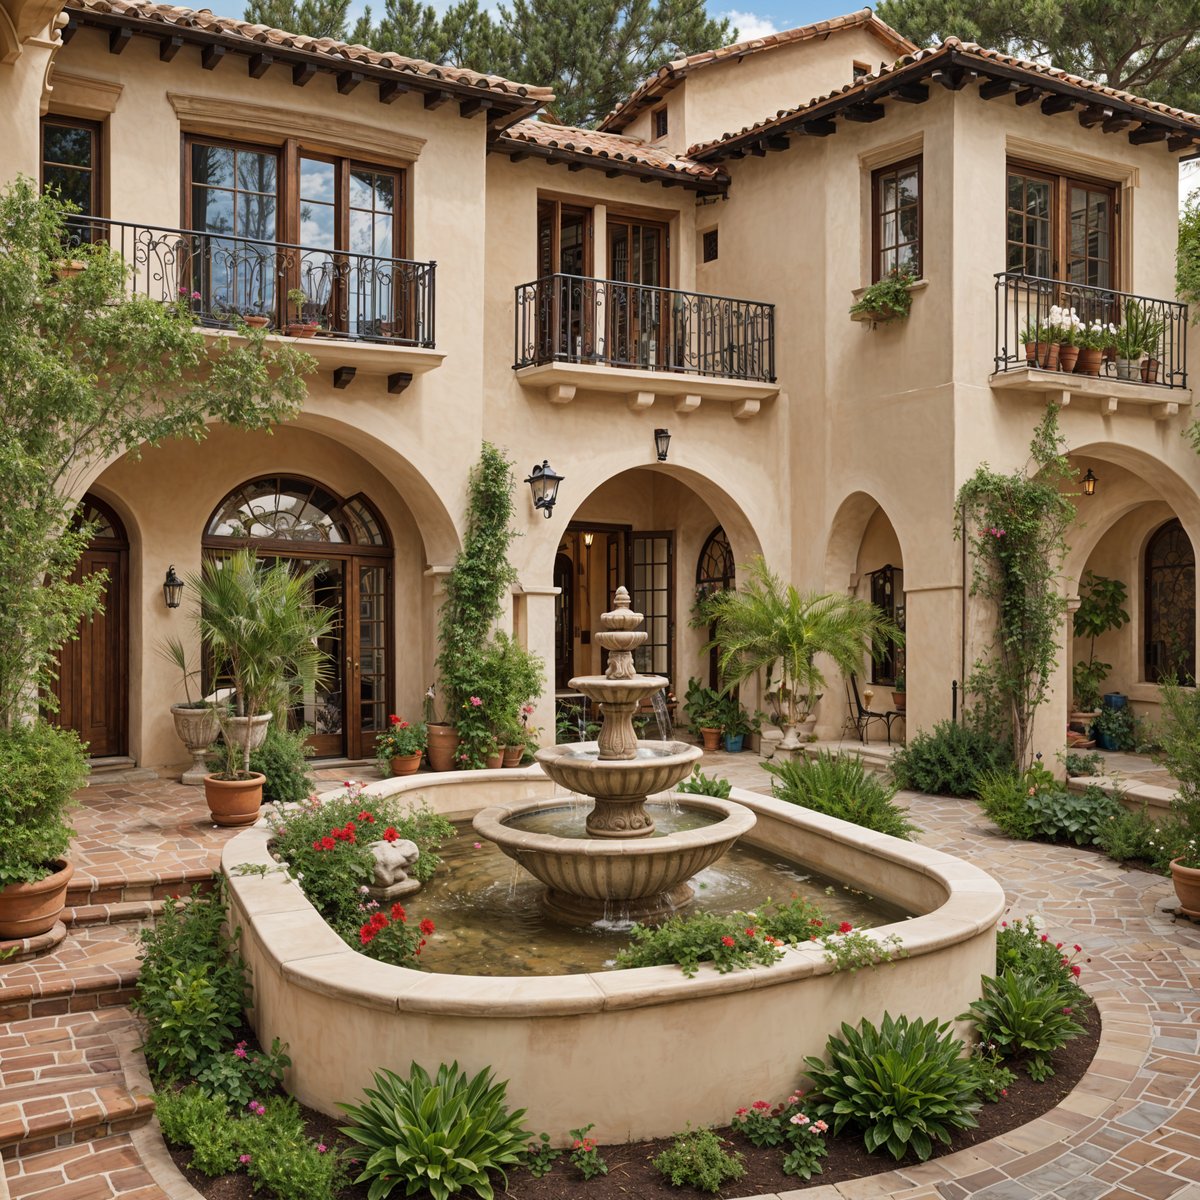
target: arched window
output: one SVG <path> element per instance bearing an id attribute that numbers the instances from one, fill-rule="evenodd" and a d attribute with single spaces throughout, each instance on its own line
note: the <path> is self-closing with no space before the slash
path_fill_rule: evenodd
<path id="1" fill-rule="evenodd" d="M 720 591 L 733 589 L 736 585 L 736 571 L 732 549 L 723 527 L 717 526 L 705 541 L 699 555 L 696 573 L 696 590 L 697 600 L 707 595 Z M 709 654 L 709 686 L 715 688 L 719 686 L 718 652 L 714 649 Z"/>
<path id="2" fill-rule="evenodd" d="M 241 542 L 306 541 L 345 546 L 387 547 L 388 543 L 380 521 L 368 504 L 359 495 L 343 502 L 316 483 L 296 478 L 270 476 L 249 481 L 230 492 L 213 513 L 206 529 L 206 538 L 228 538 Z"/>
<path id="3" fill-rule="evenodd" d="M 1195 609 L 1196 597 L 1195 556 L 1191 542 L 1178 519 L 1174 519 L 1161 526 L 1151 537 L 1145 550 L 1145 639 L 1144 672 L 1148 682 L 1193 682 L 1196 672 L 1196 640 Z"/>

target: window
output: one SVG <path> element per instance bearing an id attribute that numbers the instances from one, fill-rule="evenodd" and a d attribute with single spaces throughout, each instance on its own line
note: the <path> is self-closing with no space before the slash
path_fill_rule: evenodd
<path id="1" fill-rule="evenodd" d="M 635 533 L 631 535 L 632 585 L 630 590 L 633 609 L 645 615 L 644 628 L 648 635 L 647 642 L 633 651 L 635 668 L 641 674 L 672 675 L 673 647 L 673 537 L 670 532 L 656 533 Z"/>
<path id="2" fill-rule="evenodd" d="M 922 158 L 918 156 L 906 161 L 877 170 L 872 174 L 873 281 L 877 281 L 897 271 L 904 271 L 918 278 L 922 272 L 922 224 L 921 191 Z"/>
<path id="3" fill-rule="evenodd" d="M 1158 529 L 1149 540 L 1145 553 L 1145 629 L 1144 670 L 1146 680 L 1153 683 L 1168 681 L 1190 683 L 1196 676 L 1196 636 L 1195 613 L 1196 591 L 1195 556 L 1191 542 L 1178 519 L 1173 519 Z"/>
<path id="4" fill-rule="evenodd" d="M 654 135 L 655 139 L 666 137 L 668 132 L 668 112 L 665 106 L 655 111 L 653 118 Z"/>
<path id="5" fill-rule="evenodd" d="M 715 228 L 704 232 L 702 236 L 702 258 L 705 263 L 713 261 L 718 258 L 718 232 Z"/>
<path id="6" fill-rule="evenodd" d="M 852 79 L 856 81 L 863 78 L 871 73 L 871 69 L 869 65 L 858 61 L 854 61 L 852 71 Z"/>
<path id="7" fill-rule="evenodd" d="M 1118 208 L 1115 188 L 1111 184 L 1060 175 L 1038 168 L 1010 164 L 1007 175 L 1006 224 L 1007 270 L 1101 288 L 1118 287 L 1116 265 Z"/>
<path id="8" fill-rule="evenodd" d="M 736 572 L 735 561 L 731 546 L 723 527 L 718 526 L 710 534 L 701 548 L 696 571 L 696 602 L 720 591 L 732 590 L 736 585 Z M 709 686 L 715 689 L 720 686 L 719 651 L 715 645 L 709 653 Z M 710 641 L 715 638 L 715 625 L 709 625 L 708 632 Z"/>
<path id="9" fill-rule="evenodd" d="M 99 177 L 99 125 L 91 122 L 48 115 L 42 122 L 41 170 L 43 187 L 57 192 L 62 199 L 74 205 L 82 216 L 97 216 L 100 212 Z"/>

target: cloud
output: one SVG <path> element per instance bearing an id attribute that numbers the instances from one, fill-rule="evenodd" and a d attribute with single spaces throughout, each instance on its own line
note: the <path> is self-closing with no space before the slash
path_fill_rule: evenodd
<path id="1" fill-rule="evenodd" d="M 771 18 L 759 16 L 753 13 L 734 10 L 721 13 L 721 16 L 729 20 L 731 26 L 737 30 L 738 41 L 748 41 L 764 37 L 779 32 Z"/>

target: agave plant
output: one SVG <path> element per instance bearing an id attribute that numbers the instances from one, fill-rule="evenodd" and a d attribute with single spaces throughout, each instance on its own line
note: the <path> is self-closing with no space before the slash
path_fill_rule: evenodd
<path id="1" fill-rule="evenodd" d="M 715 625 L 714 636 L 706 650 L 716 649 L 725 692 L 761 670 L 779 669 L 779 693 L 788 725 L 796 724 L 800 711 L 811 712 L 817 692 L 825 688 L 825 679 L 816 661 L 818 654 L 827 655 L 844 675 L 860 670 L 866 653 L 880 654 L 889 641 L 901 646 L 904 637 L 900 629 L 882 610 L 868 601 L 845 594 L 802 592 L 781 580 L 759 556 L 745 569 L 746 581 L 736 590 L 717 592 L 704 603 L 704 617 Z"/>

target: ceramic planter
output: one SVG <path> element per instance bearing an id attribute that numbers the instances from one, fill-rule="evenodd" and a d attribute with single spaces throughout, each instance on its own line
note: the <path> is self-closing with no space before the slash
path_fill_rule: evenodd
<path id="1" fill-rule="evenodd" d="M 259 315 L 253 315 L 251 316 L 245 316 L 243 319 L 246 325 L 252 328 L 264 328 L 270 325 L 270 317 Z"/>
<path id="2" fill-rule="evenodd" d="M 724 738 L 724 749 L 730 753 L 738 753 L 743 751 L 745 734 L 732 735 L 726 734 Z"/>
<path id="3" fill-rule="evenodd" d="M 177 735 L 193 757 L 193 763 L 187 774 L 198 772 L 201 776 L 207 772 L 205 760 L 208 747 L 217 739 L 220 729 L 217 711 L 212 705 L 175 704 L 170 707 Z"/>
<path id="4" fill-rule="evenodd" d="M 404 776 L 416 773 L 419 769 L 423 756 L 421 751 L 410 755 L 397 756 L 390 758 L 390 768 L 393 776 Z"/>
<path id="5" fill-rule="evenodd" d="M 1160 360 L 1150 357 L 1141 362 L 1141 380 L 1146 383 L 1156 383 L 1160 382 L 1160 371 L 1161 365 Z"/>
<path id="6" fill-rule="evenodd" d="M 1098 376 L 1103 360 L 1103 351 L 1099 349 L 1087 348 L 1081 348 L 1075 367 L 1075 373 L 1086 375 Z"/>
<path id="7" fill-rule="evenodd" d="M 894 710 L 898 712 L 905 712 L 906 700 L 906 692 L 893 690 L 891 694 Z"/>
<path id="8" fill-rule="evenodd" d="M 222 726 L 226 740 L 231 744 L 244 750 L 248 739 L 250 751 L 258 749 L 265 739 L 272 714 L 268 713 L 247 717 L 226 717 Z"/>
<path id="9" fill-rule="evenodd" d="M 704 750 L 715 751 L 720 748 L 720 740 L 722 732 L 720 728 L 701 728 L 700 733 L 702 738 Z"/>
<path id="10" fill-rule="evenodd" d="M 485 767 L 488 769 L 500 769 L 503 765 L 503 752 L 498 750 L 495 754 L 489 755 L 485 758 Z"/>
<path id="11" fill-rule="evenodd" d="M 1136 381 L 1140 379 L 1140 361 L 1136 359 L 1116 358 L 1116 371 L 1118 379 L 1125 381 Z"/>
<path id="12" fill-rule="evenodd" d="M 524 744 L 515 744 L 517 745 L 504 746 L 502 752 L 503 760 L 502 764 L 504 768 L 515 768 L 519 767 L 524 756 L 525 748 Z"/>
<path id="13" fill-rule="evenodd" d="M 65 903 L 66 892 L 75 869 L 66 860 L 55 860 L 53 873 L 36 882 L 10 884 L 0 889 L 0 939 L 25 939 L 49 932 L 58 920 Z"/>
<path id="14" fill-rule="evenodd" d="M 253 772 L 245 779 L 222 779 L 215 775 L 207 775 L 204 780 L 205 796 L 213 822 L 222 827 L 236 827 L 252 825 L 257 821 L 262 803 L 262 789 L 265 778 L 264 774 Z"/>
<path id="15" fill-rule="evenodd" d="M 428 728 L 427 754 L 431 770 L 439 773 L 456 769 L 455 756 L 460 740 L 456 730 L 451 725 L 436 723 L 429 723 Z"/>
<path id="16" fill-rule="evenodd" d="M 1056 342 L 1038 342 L 1025 344 L 1028 365 L 1051 370 L 1057 369 L 1059 358 L 1059 346 Z"/>
<path id="17" fill-rule="evenodd" d="M 315 336 L 318 326 L 315 324 L 308 324 L 290 323 L 287 327 L 287 332 L 288 336 L 303 338 L 311 338 Z"/>
<path id="18" fill-rule="evenodd" d="M 1058 361 L 1060 370 L 1069 373 L 1074 371 L 1079 356 L 1080 348 L 1074 345 L 1059 344 L 1058 351 Z"/>
<path id="19" fill-rule="evenodd" d="M 1170 863 L 1173 884 L 1180 903 L 1180 908 L 1183 913 L 1191 918 L 1200 919 L 1200 869 L 1181 866 L 1178 859 Z"/>

